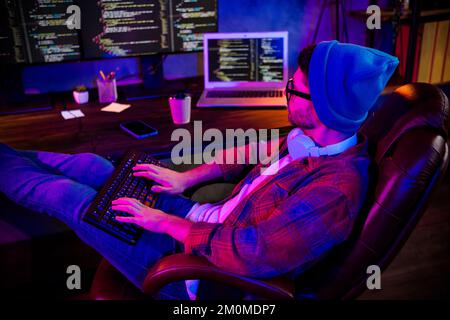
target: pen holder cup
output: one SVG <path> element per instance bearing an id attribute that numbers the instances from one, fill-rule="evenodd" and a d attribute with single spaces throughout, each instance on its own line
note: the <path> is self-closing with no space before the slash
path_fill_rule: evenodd
<path id="1" fill-rule="evenodd" d="M 105 103 L 114 102 L 116 101 L 118 96 L 117 91 L 116 79 L 107 80 L 97 79 L 97 84 L 99 100 L 100 103 Z"/>

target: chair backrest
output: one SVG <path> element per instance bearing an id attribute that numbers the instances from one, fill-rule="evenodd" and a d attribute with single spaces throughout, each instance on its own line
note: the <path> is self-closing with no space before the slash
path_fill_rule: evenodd
<path id="1" fill-rule="evenodd" d="M 378 265 L 383 271 L 399 251 L 413 230 L 426 208 L 428 199 L 440 178 L 444 175 L 448 162 L 447 134 L 449 127 L 449 112 L 448 99 L 440 89 L 432 85 L 423 83 L 415 83 L 400 87 L 387 97 L 383 103 L 370 114 L 360 131 L 369 138 L 369 152 L 372 160 L 369 176 L 370 185 L 365 204 L 350 238 L 344 243 L 336 248 L 326 257 L 296 279 L 296 298 L 301 299 L 348 299 L 357 296 L 366 288 L 367 274 L 367 266 Z"/>

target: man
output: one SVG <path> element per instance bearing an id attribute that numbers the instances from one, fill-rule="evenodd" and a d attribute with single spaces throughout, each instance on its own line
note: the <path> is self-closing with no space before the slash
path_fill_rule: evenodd
<path id="1" fill-rule="evenodd" d="M 154 209 L 145 206 L 135 199 L 121 198 L 113 201 L 113 209 L 129 213 L 132 217 L 117 217 L 120 222 L 137 224 L 148 230 L 135 246 L 130 246 L 83 222 L 81 218 L 99 188 L 113 171 L 113 167 L 104 159 L 91 154 L 67 155 L 41 152 L 19 151 L 0 145 L 0 191 L 16 202 L 37 211 L 48 213 L 64 221 L 86 242 L 103 255 L 138 287 L 141 287 L 147 271 L 157 260 L 173 251 L 172 238 L 184 245 L 185 252 L 203 256 L 216 265 L 229 271 L 252 277 L 266 278 L 286 274 L 292 276 L 302 272 L 328 252 L 331 248 L 347 239 L 364 199 L 367 187 L 368 158 L 365 139 L 355 134 L 398 64 L 398 59 L 379 51 L 359 46 L 330 41 L 306 48 L 300 53 L 298 61 L 299 67 L 286 87 L 289 121 L 296 127 L 280 145 L 279 160 L 267 169 L 273 174 L 261 174 L 261 165 L 251 166 L 247 165 L 210 163 L 182 173 L 146 164 L 138 165 L 134 168 L 136 176 L 156 181 L 153 191 L 162 193 Z M 216 204 L 199 204 L 178 196 L 190 186 L 220 177 L 229 180 L 242 178 L 228 198 Z M 194 297 L 196 290 L 195 281 L 188 291 Z"/>

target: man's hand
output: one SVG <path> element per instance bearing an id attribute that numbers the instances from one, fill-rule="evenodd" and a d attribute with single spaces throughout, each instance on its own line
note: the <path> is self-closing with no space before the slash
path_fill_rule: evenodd
<path id="1" fill-rule="evenodd" d="M 146 206 L 137 200 L 130 198 L 120 198 L 112 201 L 112 209 L 125 212 L 131 215 L 131 217 L 116 216 L 116 220 L 127 223 L 133 223 L 142 227 L 147 230 L 159 233 L 164 233 L 166 232 L 165 228 L 166 226 L 165 222 L 167 214 L 159 210 L 154 209 Z"/>
<path id="2" fill-rule="evenodd" d="M 184 192 L 189 186 L 189 176 L 184 173 L 178 172 L 150 164 L 139 164 L 133 167 L 134 172 L 133 175 L 137 177 L 142 177 L 149 180 L 155 181 L 159 185 L 155 185 L 150 189 L 154 192 L 162 192 L 170 194 L 180 194 Z"/>
<path id="3" fill-rule="evenodd" d="M 112 209 L 125 212 L 131 215 L 131 217 L 116 216 L 116 220 L 120 222 L 136 224 L 149 231 L 160 233 L 166 233 L 168 234 L 177 240 L 184 243 L 185 240 L 189 232 L 192 222 L 175 216 L 164 213 L 163 211 L 151 208 L 144 205 L 136 199 L 128 198 L 123 197 L 112 201 Z"/>

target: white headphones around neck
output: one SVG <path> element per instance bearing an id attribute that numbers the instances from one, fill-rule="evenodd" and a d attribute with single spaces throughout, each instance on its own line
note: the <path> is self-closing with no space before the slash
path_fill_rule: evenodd
<path id="1" fill-rule="evenodd" d="M 355 134 L 349 138 L 340 142 L 322 147 L 318 147 L 315 143 L 309 136 L 305 135 L 301 129 L 297 128 L 291 130 L 287 138 L 287 142 L 289 154 L 294 160 L 310 156 L 311 157 L 319 157 L 325 155 L 332 156 L 340 153 L 357 144 L 357 135 Z"/>

